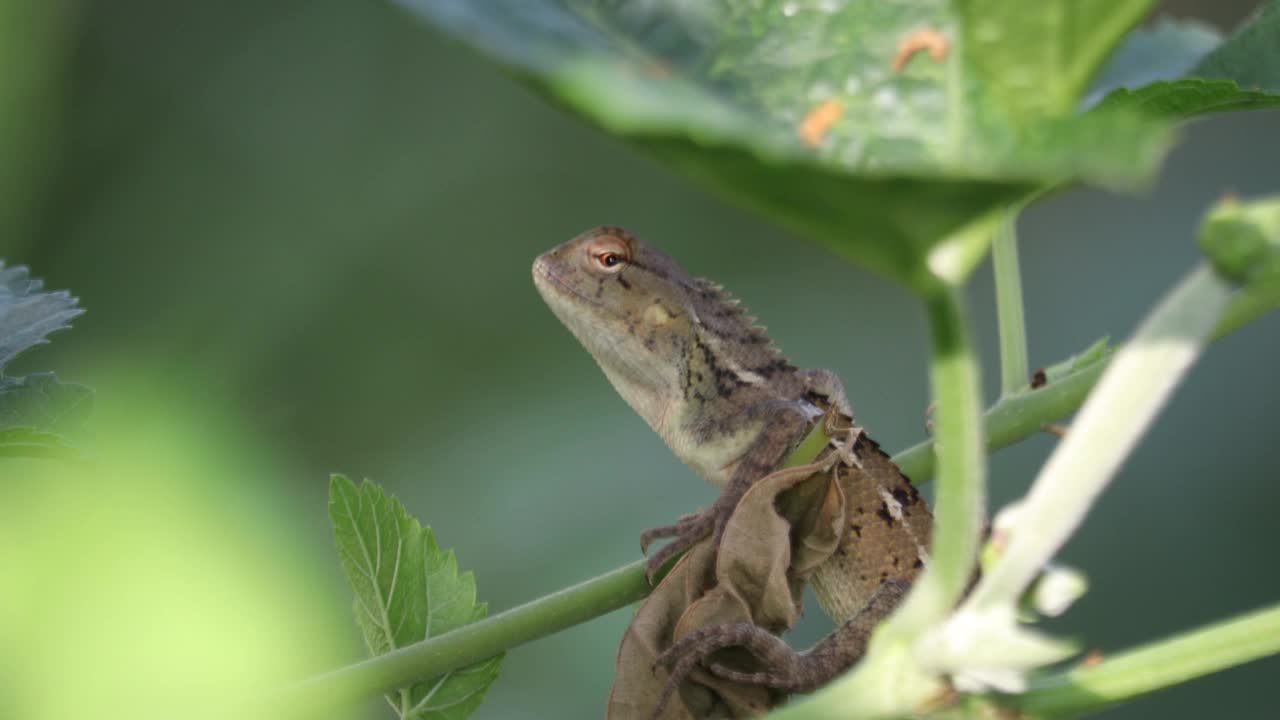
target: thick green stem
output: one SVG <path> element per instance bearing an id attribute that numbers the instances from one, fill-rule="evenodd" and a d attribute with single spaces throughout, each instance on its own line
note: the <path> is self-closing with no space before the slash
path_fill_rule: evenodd
<path id="1" fill-rule="evenodd" d="M 997 699 L 996 704 L 1015 707 L 1033 717 L 1079 716 L 1157 690 L 1280 652 L 1280 604 L 1115 655 L 1092 667 L 1081 667 L 1035 681 L 1025 694 Z"/>
<path id="2" fill-rule="evenodd" d="M 927 300 L 931 344 L 930 376 L 937 423 L 935 448 L 938 458 L 938 489 L 935 507 L 935 531 L 931 545 L 931 562 L 904 604 L 895 628 L 908 634 L 942 618 L 961 597 L 975 566 L 985 502 L 985 455 L 982 426 L 982 404 L 978 365 L 972 346 L 958 289 L 948 288 L 937 292 Z"/>
<path id="3" fill-rule="evenodd" d="M 1001 368 L 1001 397 L 1008 397 L 1025 387 L 1029 377 L 1027 347 L 1022 290 L 1017 244 L 1016 225 L 1019 209 L 1015 207 L 1005 211 L 993 242 L 992 253 L 998 324 Z"/>
<path id="4" fill-rule="evenodd" d="M 420 679 L 439 675 L 496 655 L 506 650 L 584 622 L 644 598 L 650 591 L 642 560 L 448 633 L 311 678 L 290 688 L 270 700 L 272 704 L 293 711 L 309 708 L 323 708 L 407 684 Z"/>

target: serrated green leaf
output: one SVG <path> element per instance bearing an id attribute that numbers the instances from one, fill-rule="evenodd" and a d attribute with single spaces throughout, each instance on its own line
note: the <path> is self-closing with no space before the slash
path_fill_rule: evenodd
<path id="1" fill-rule="evenodd" d="M 1146 67 L 1110 68 L 1115 84 L 1129 86 L 1115 88 L 1097 104 L 1101 110 L 1133 109 L 1151 116 L 1174 120 L 1207 113 L 1274 108 L 1280 106 L 1280 0 L 1273 0 L 1229 39 L 1214 46 L 1209 45 L 1213 34 L 1194 24 L 1168 22 L 1152 31 L 1140 31 L 1132 35 L 1132 44 L 1147 46 Z"/>
<path id="2" fill-rule="evenodd" d="M 20 266 L 7 268 L 0 260 L 0 375 L 7 363 L 26 349 L 47 342 L 46 337 L 51 333 L 69 326 L 69 320 L 85 312 L 76 306 L 78 300 L 65 291 L 43 292 L 43 281 L 31 277 L 27 268 Z"/>
<path id="3" fill-rule="evenodd" d="M 501 60 L 568 107 L 614 133 L 640 145 L 694 177 L 866 265 L 921 290 L 938 284 L 928 257 L 938 243 L 1044 184 L 1079 179 L 1126 188 L 1147 180 L 1170 140 L 1163 125 L 1133 113 L 1070 117 L 1079 89 L 1145 0 L 1055 0 L 1031 6 L 1021 2 L 983 2 L 1005 14 L 994 37 L 977 21 L 961 23 L 944 0 L 872 3 L 843 0 L 735 0 L 713 3 L 690 0 L 401 0 L 418 13 Z M 947 52 L 951 43 L 967 47 L 973 38 L 994 55 L 1019 62 L 1051 44 L 1057 62 L 1037 62 L 1019 76 L 1017 67 L 973 66 L 970 53 Z M 1055 96 L 1043 108 L 1010 91 L 1029 83 L 1034 92 L 1052 84 Z M 928 39 L 912 54 L 907 38 Z M 1063 22 L 1041 22 L 1048 10 Z M 1063 77 L 1025 77 L 1044 72 Z"/>
<path id="4" fill-rule="evenodd" d="M 94 395 L 91 389 L 81 385 L 59 382 L 53 373 L 34 373 L 20 378 L 0 378 L 0 428 L 27 428 L 74 438 L 82 434 L 84 422 L 92 408 Z"/>
<path id="5" fill-rule="evenodd" d="M 1184 77 L 1209 53 L 1222 43 L 1223 35 L 1213 26 L 1191 19 L 1175 19 L 1161 18 L 1149 27 L 1138 28 L 1130 32 L 1108 60 L 1094 81 L 1085 100 L 1085 105 L 1093 105 L 1108 93 L 1121 87 L 1138 88 L 1153 82 L 1172 80 Z"/>
<path id="6" fill-rule="evenodd" d="M 441 551 L 430 529 L 419 524 L 393 496 L 388 495 L 375 483 L 365 480 L 358 486 L 340 474 L 331 478 L 329 511 L 341 564 L 355 595 L 354 613 L 372 655 L 378 655 L 455 629 L 486 616 L 486 606 L 476 603 L 475 580 L 470 572 L 459 574 L 453 551 Z M 484 693 L 497 675 L 502 656 L 498 656 L 387 694 L 387 699 L 400 717 L 436 720 L 459 720 L 468 716 L 483 699 Z"/>
<path id="7" fill-rule="evenodd" d="M 1107 95 L 1098 106 L 1103 108 L 1122 107 L 1135 109 L 1150 115 L 1174 119 L 1179 119 L 1201 114 L 1245 110 L 1256 110 L 1280 107 L 1280 94 L 1272 94 L 1261 91 L 1243 89 L 1231 81 L 1185 78 L 1177 81 L 1159 81 L 1134 90 L 1120 88 Z"/>

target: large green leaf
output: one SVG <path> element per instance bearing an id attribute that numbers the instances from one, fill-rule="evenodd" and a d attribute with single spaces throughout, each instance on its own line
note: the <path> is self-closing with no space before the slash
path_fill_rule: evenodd
<path id="1" fill-rule="evenodd" d="M 1230 38 L 1223 42 L 1213 30 L 1193 22 L 1166 22 L 1150 30 L 1134 32 L 1104 72 L 1103 90 L 1111 90 L 1098 106 L 1105 110 L 1131 108 L 1153 116 L 1176 119 L 1205 113 L 1280 107 L 1280 0 L 1272 0 L 1250 19 Z"/>
<path id="2" fill-rule="evenodd" d="M 1162 124 L 1125 111 L 1071 115 L 1080 90 L 1109 50 L 1149 4 L 1148 0 L 1047 0 L 1032 4 L 1015 0 L 955 2 L 956 10 L 941 0 L 901 0 L 888 4 L 845 0 L 504 0 L 401 0 L 420 14 L 504 62 L 558 101 L 610 131 L 646 148 L 688 173 L 859 261 L 919 289 L 938 281 L 929 256 L 940 241 L 1043 184 L 1079 178 L 1114 187 L 1131 187 L 1147 179 L 1170 139 Z M 920 39 L 921 52 L 905 53 L 907 38 Z"/>
<path id="3" fill-rule="evenodd" d="M 1078 0 L 1029 4 L 1024 0 L 957 0 L 954 4 L 957 9 L 964 38 L 965 58 L 972 71 L 989 89 L 986 98 L 1011 111 L 1016 118 L 1069 114 L 1099 66 L 1124 35 L 1147 11 L 1151 3 L 1146 0 Z"/>
<path id="4" fill-rule="evenodd" d="M 440 550 L 430 529 L 422 527 L 395 498 L 386 494 L 378 485 L 365 479 L 359 486 L 339 474 L 331 478 L 329 511 L 342 566 L 355 595 L 354 610 L 371 654 L 377 655 L 448 632 L 486 616 L 487 606 L 476 602 L 475 579 L 470 572 L 459 574 L 454 553 Z M 477 707 L 499 670 L 501 655 L 387 694 L 388 701 L 402 719 L 458 720 L 466 717 Z"/>

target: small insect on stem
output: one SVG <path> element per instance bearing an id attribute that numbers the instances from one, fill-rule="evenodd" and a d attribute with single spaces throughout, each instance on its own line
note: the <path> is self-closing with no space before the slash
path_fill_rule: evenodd
<path id="1" fill-rule="evenodd" d="M 1035 371 L 1030 382 L 1030 388 L 1034 390 L 1044 386 L 1047 384 L 1047 375 L 1045 370 L 1042 368 Z"/>
<path id="2" fill-rule="evenodd" d="M 949 42 L 945 35 L 934 29 L 923 28 L 913 31 L 902 38 L 899 43 L 890 66 L 894 72 L 900 72 L 915 53 L 921 50 L 927 50 L 931 58 L 935 61 L 942 61 L 946 56 L 949 49 Z"/>

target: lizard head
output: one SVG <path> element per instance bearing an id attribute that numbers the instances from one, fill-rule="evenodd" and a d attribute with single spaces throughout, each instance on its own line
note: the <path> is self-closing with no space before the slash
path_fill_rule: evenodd
<path id="1" fill-rule="evenodd" d="M 670 399 L 681 393 L 681 371 L 696 321 L 693 309 L 693 281 L 673 259 L 643 243 L 631 233 L 619 227 L 603 226 L 587 231 L 537 257 L 532 269 L 536 287 L 552 310 L 594 357 L 623 397 L 654 427 L 658 428 Z"/>

